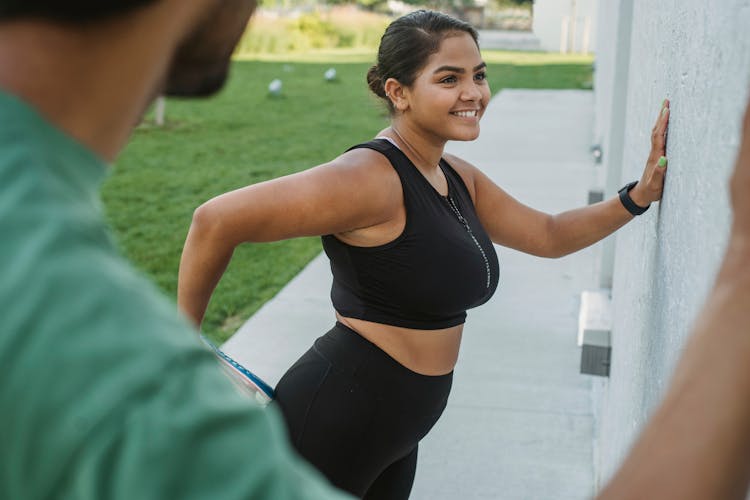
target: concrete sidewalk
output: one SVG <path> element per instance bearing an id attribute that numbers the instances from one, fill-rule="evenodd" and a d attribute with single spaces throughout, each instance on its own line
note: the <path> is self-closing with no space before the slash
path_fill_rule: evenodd
<path id="1" fill-rule="evenodd" d="M 524 499 L 583 499 L 593 495 L 593 421 L 590 378 L 579 374 L 580 349 L 575 345 L 580 290 L 595 286 L 596 247 L 556 261 L 541 259 L 498 247 L 501 270 L 499 289 L 490 303 L 469 312 L 459 362 L 455 370 L 453 391 L 446 412 L 422 444 L 412 500 Z M 594 97 L 588 91 L 549 91 L 505 90 L 492 100 L 482 123 L 482 136 L 472 143 L 451 143 L 447 149 L 475 164 L 514 197 L 535 208 L 553 213 L 584 205 L 596 176 L 589 152 Z M 329 329 L 334 320 L 329 294 L 331 279 L 327 259 L 320 255 L 223 345 L 226 351 L 273 385 L 315 338 Z"/>
<path id="2" fill-rule="evenodd" d="M 542 50 L 540 41 L 536 35 L 531 32 L 523 31 L 495 30 L 479 30 L 479 39 L 481 50 L 492 49 L 505 50 L 538 51 Z"/>

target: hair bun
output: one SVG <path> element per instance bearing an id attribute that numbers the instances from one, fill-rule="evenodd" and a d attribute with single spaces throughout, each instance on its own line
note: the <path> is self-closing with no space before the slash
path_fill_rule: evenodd
<path id="1" fill-rule="evenodd" d="M 381 98 L 386 98 L 384 87 L 377 65 L 373 65 L 367 72 L 367 82 L 370 89 L 374 94 Z"/>

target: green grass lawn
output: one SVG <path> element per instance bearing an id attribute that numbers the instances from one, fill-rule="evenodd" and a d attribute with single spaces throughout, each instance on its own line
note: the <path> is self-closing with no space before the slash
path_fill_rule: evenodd
<path id="1" fill-rule="evenodd" d="M 369 139 L 389 123 L 383 107 L 369 92 L 363 78 L 374 57 L 372 53 L 339 51 L 305 56 L 305 63 L 294 57 L 272 60 L 236 60 L 226 89 L 216 97 L 202 101 L 168 100 L 166 127 L 155 127 L 149 118 L 138 128 L 104 187 L 103 196 L 109 219 L 124 253 L 169 295 L 175 298 L 179 258 L 194 208 L 204 201 L 228 190 L 309 168 L 336 156 L 355 143 Z M 318 238 L 306 238 L 275 243 L 240 246 L 213 297 L 203 327 L 208 336 L 219 343 L 229 337 L 253 312 L 274 295 L 322 249 Z M 591 84 L 591 58 L 554 55 L 485 51 L 491 88 L 496 92 L 505 87 L 528 88 L 585 88 Z M 267 86 L 274 77 L 283 80 L 283 94 L 279 97 L 268 96 Z M 323 73 L 328 67 L 336 67 L 338 79 L 334 82 L 324 82 Z"/>

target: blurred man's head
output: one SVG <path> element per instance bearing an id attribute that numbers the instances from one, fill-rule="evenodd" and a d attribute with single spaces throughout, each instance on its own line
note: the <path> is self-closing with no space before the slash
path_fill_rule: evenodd
<path id="1" fill-rule="evenodd" d="M 221 88 L 227 76 L 231 56 L 256 6 L 256 0 L 218 0 L 206 16 L 183 42 L 172 60 L 171 68 L 167 77 L 165 93 L 169 95 L 184 96 L 210 95 Z"/>
<path id="2" fill-rule="evenodd" d="M 0 21 L 34 18 L 75 23 L 86 23 L 103 19 L 111 16 L 118 15 L 148 4 L 155 3 L 160 0 L 109 0 L 103 1 L 81 0 L 0 0 Z"/>
<path id="3" fill-rule="evenodd" d="M 226 79 L 231 55 L 256 5 L 256 0 L 204 0 L 205 7 L 194 23 L 179 42 L 172 58 L 163 91 L 167 94 L 185 96 L 208 95 L 220 89 Z M 61 23 L 73 28 L 87 29 L 97 24 L 153 6 L 165 0 L 104 0 L 100 1 L 84 0 L 0 0 L 0 25 L 7 22 L 37 20 L 44 22 Z"/>

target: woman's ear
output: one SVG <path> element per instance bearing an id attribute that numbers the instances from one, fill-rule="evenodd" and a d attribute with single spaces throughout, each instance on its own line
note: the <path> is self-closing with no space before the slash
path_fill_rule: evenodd
<path id="1" fill-rule="evenodd" d="M 399 82 L 393 78 L 388 78 L 383 86 L 386 93 L 386 97 L 390 100 L 396 110 L 402 112 L 406 111 L 409 107 L 408 94 L 407 89 Z"/>

